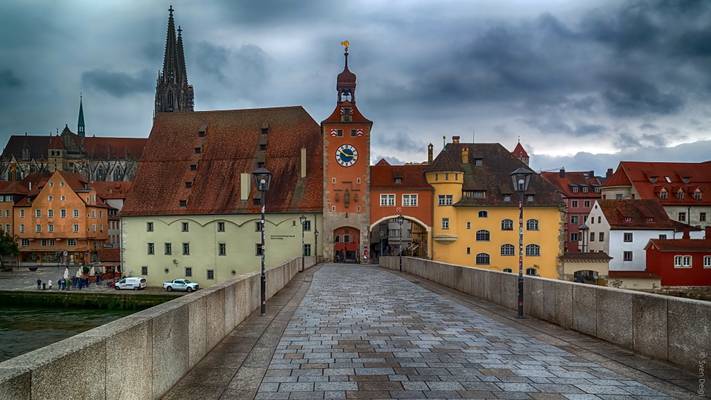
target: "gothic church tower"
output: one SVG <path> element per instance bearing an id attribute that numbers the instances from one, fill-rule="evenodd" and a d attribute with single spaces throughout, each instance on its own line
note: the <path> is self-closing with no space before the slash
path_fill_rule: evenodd
<path id="1" fill-rule="evenodd" d="M 173 15 L 173 8 L 170 6 L 165 50 L 163 68 L 157 79 L 154 114 L 160 112 L 180 112 L 193 111 L 193 106 L 194 94 L 192 85 L 188 84 L 187 74 L 184 56 L 182 34 L 182 29 L 178 26 L 176 38 L 176 32 Z"/>

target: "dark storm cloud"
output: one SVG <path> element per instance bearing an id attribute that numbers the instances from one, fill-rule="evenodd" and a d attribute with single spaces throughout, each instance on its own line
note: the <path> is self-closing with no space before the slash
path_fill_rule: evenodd
<path id="1" fill-rule="evenodd" d="M 22 80 L 18 77 L 16 75 L 12 70 L 8 69 L 2 69 L 0 72 L 0 88 L 17 88 L 23 85 Z"/>
<path id="2" fill-rule="evenodd" d="M 665 93 L 661 91 L 653 84 L 639 77 L 636 73 L 631 73 L 608 74 L 603 78 L 606 83 L 606 88 L 603 93 L 603 97 L 611 113 L 616 115 L 625 116 L 635 116 L 647 114 L 651 114 L 662 115 L 676 113 L 683 107 L 684 101 L 680 96 L 672 93 Z"/>
<path id="3" fill-rule="evenodd" d="M 136 94 L 150 92 L 153 90 L 155 76 L 148 69 L 133 73 L 118 72 L 95 69 L 82 73 L 81 79 L 83 87 L 103 92 L 115 97 L 124 97 Z"/>

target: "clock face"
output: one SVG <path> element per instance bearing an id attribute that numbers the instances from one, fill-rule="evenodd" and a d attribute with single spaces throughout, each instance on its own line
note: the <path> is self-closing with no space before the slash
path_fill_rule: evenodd
<path id="1" fill-rule="evenodd" d="M 358 157 L 358 153 L 354 146 L 347 144 L 342 144 L 336 151 L 336 160 L 340 165 L 345 167 L 349 167 L 355 164 Z"/>

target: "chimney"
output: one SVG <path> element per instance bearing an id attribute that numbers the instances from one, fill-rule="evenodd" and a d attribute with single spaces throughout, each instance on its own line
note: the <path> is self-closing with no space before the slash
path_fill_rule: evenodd
<path id="1" fill-rule="evenodd" d="M 589 173 L 588 178 L 591 179 L 595 177 L 595 175 L 594 171 L 589 171 Z"/>
<path id="2" fill-rule="evenodd" d="M 606 172 L 606 178 L 610 178 L 613 174 L 613 170 L 612 168 L 608 168 Z"/>
<path id="3" fill-rule="evenodd" d="M 562 167 L 559 171 L 559 176 L 560 178 L 564 178 L 565 176 L 565 169 L 563 168 Z"/>
<path id="4" fill-rule="evenodd" d="M 461 152 L 462 163 L 467 164 L 469 163 L 469 150 L 468 146 L 463 146 Z"/>
<path id="5" fill-rule="evenodd" d="M 301 179 L 306 177 L 306 162 L 307 164 L 306 157 L 306 148 L 302 146 L 301 150 L 300 175 Z"/>
<path id="6" fill-rule="evenodd" d="M 433 161 L 433 145 L 434 144 L 430 143 L 427 148 L 427 160 L 428 164 L 431 164 Z"/>
<path id="7" fill-rule="evenodd" d="M 688 227 L 684 227 L 683 230 L 683 239 L 690 239 L 690 228 Z"/>
<path id="8" fill-rule="evenodd" d="M 452 143 L 457 144 L 461 143 L 460 142 L 460 136 L 452 136 Z"/>

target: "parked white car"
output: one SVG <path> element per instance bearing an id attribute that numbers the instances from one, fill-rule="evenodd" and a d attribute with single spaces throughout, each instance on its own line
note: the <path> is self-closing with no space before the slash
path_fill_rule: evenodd
<path id="1" fill-rule="evenodd" d="M 114 286 L 116 290 L 128 289 L 137 290 L 146 288 L 146 279 L 141 277 L 125 277 L 116 282 Z"/>
<path id="2" fill-rule="evenodd" d="M 191 281 L 187 279 L 175 279 L 171 281 L 165 281 L 163 284 L 164 289 L 168 291 L 184 291 L 191 292 L 199 289 L 198 283 Z"/>

